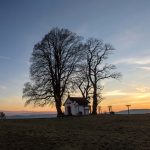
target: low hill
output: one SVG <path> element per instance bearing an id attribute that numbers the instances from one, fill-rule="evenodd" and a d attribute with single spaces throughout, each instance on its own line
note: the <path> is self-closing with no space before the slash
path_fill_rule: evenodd
<path id="1" fill-rule="evenodd" d="M 36 118 L 56 118 L 57 115 L 55 114 L 35 114 L 27 115 L 29 114 L 25 115 L 15 115 L 7 116 L 7 119 L 23 119 Z"/>
<path id="2" fill-rule="evenodd" d="M 4 110 L 0 111 L 0 112 L 4 112 L 6 115 L 7 119 L 19 119 L 34 118 L 52 118 L 56 117 L 56 112 L 40 112 L 26 111 L 5 111 Z"/>
<path id="3" fill-rule="evenodd" d="M 131 109 L 130 112 L 130 114 L 146 114 L 150 113 L 150 109 Z M 116 114 L 128 114 L 128 110 L 121 110 L 123 111 L 116 112 Z"/>

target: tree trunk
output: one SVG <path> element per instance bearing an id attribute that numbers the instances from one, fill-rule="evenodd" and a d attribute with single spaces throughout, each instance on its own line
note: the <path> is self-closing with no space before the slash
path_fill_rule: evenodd
<path id="1" fill-rule="evenodd" d="M 63 115 L 61 108 L 61 100 L 56 98 L 55 102 L 56 106 L 57 113 L 57 117 L 62 117 Z"/>
<path id="2" fill-rule="evenodd" d="M 60 104 L 56 104 L 57 116 L 58 117 L 62 117 L 63 115 L 61 108 L 61 105 Z"/>
<path id="3" fill-rule="evenodd" d="M 97 89 L 98 88 L 94 87 L 93 96 L 93 108 L 92 113 L 93 115 L 97 115 Z"/>

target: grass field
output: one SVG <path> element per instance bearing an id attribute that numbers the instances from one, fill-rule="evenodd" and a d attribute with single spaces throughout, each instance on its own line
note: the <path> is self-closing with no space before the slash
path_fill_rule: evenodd
<path id="1" fill-rule="evenodd" d="M 123 115 L 113 115 L 115 116 L 107 115 L 101 115 L 96 116 L 74 117 L 63 118 L 57 119 L 39 119 L 5 120 L 0 120 L 0 150 L 150 150 L 150 115 L 129 115 L 131 116 Z"/>

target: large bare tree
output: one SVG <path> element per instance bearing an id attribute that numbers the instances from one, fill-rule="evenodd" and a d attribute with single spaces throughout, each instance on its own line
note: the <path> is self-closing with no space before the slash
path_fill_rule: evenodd
<path id="1" fill-rule="evenodd" d="M 31 82 L 25 83 L 25 86 L 23 90 L 23 97 L 27 98 L 26 105 L 32 103 L 35 105 L 43 106 L 50 103 L 54 102 L 55 104 L 58 116 L 62 115 L 62 111 L 61 109 L 63 97 L 72 79 L 72 77 L 76 71 L 77 66 L 81 59 L 82 55 L 82 49 L 81 38 L 74 33 L 66 29 L 53 28 L 42 40 L 35 45 L 32 53 L 30 70 Z"/>
<path id="2" fill-rule="evenodd" d="M 109 54 L 111 54 L 114 49 L 110 44 L 107 44 L 103 43 L 103 41 L 96 39 L 90 38 L 86 43 L 87 62 L 88 74 L 89 79 L 92 85 L 93 101 L 93 107 L 92 114 L 97 114 L 97 107 L 99 100 L 100 102 L 102 98 L 100 94 L 102 89 L 101 82 L 102 80 L 112 78 L 117 79 L 121 77 L 121 74 L 117 72 L 112 71 L 117 68 L 115 66 L 111 64 L 108 64 L 104 61 L 107 59 L 108 59 Z"/>

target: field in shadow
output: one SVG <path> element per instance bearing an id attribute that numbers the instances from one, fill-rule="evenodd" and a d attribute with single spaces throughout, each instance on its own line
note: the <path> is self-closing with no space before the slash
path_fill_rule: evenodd
<path id="1" fill-rule="evenodd" d="M 150 115 L 129 115 L 131 116 L 123 115 L 99 115 L 97 116 L 74 117 L 59 119 L 55 118 L 51 119 L 36 119 L 0 120 L 0 150 L 150 150 Z"/>

